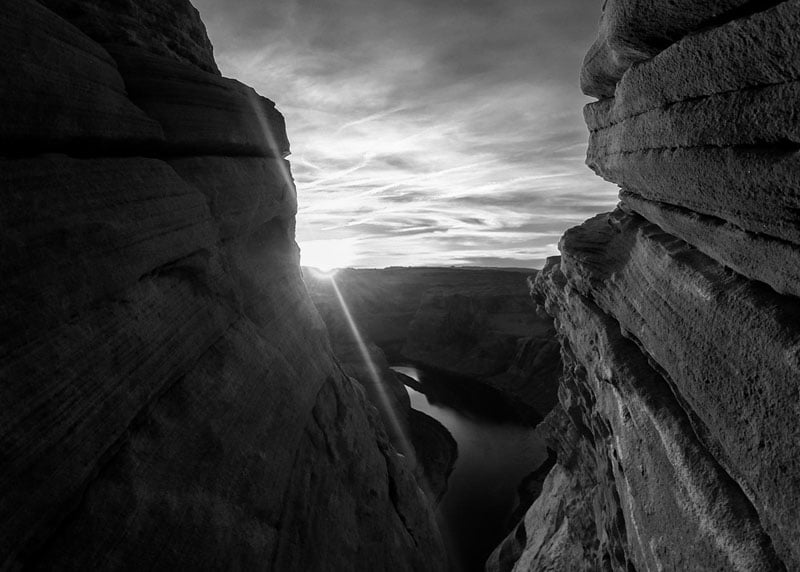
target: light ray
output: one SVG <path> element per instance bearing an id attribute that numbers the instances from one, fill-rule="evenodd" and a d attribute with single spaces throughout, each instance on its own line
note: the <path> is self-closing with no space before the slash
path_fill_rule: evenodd
<path id="1" fill-rule="evenodd" d="M 376 388 L 384 410 L 386 414 L 384 418 L 390 422 L 392 433 L 399 436 L 401 452 L 405 457 L 410 467 L 415 473 L 423 491 L 430 492 L 430 487 L 425 478 L 423 469 L 419 466 L 415 450 L 407 435 L 406 426 L 401 424 L 393 407 L 382 378 L 372 358 L 346 302 L 337 284 L 335 277 L 332 273 L 328 277 L 349 327 L 358 347 L 362 358 L 368 370 L 372 382 Z"/>
<path id="2" fill-rule="evenodd" d="M 296 189 L 294 181 L 289 168 L 288 163 L 285 159 L 289 154 L 283 152 L 277 142 L 264 112 L 263 106 L 258 95 L 251 89 L 248 93 L 248 100 L 255 114 L 268 145 L 274 156 L 282 177 L 290 189 Z"/>

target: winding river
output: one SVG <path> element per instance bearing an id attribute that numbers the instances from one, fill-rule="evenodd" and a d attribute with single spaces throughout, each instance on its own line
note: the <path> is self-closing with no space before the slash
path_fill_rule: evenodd
<path id="1" fill-rule="evenodd" d="M 517 488 L 523 478 L 537 468 L 546 458 L 545 445 L 530 427 L 516 421 L 517 415 L 500 393 L 482 384 L 452 379 L 411 366 L 394 366 L 394 370 L 417 381 L 417 389 L 406 386 L 413 408 L 435 418 L 449 430 L 458 444 L 458 458 L 448 482 L 448 489 L 440 504 L 438 517 L 448 545 L 448 550 L 457 572 L 483 571 L 486 558 L 507 533 L 507 520 L 514 508 Z"/>

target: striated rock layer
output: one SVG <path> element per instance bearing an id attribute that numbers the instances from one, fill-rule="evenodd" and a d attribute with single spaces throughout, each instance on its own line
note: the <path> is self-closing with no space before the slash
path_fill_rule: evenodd
<path id="1" fill-rule="evenodd" d="M 240 83 L 219 76 L 201 20 L 187 1 L 7 0 L 0 15 L 2 121 L 0 125 L 0 291 L 0 568 L 51 570 L 206 570 L 441 570 L 446 568 L 444 549 L 428 503 L 410 469 L 394 449 L 374 408 L 333 358 L 324 328 L 303 286 L 294 237 L 296 199 L 283 120 L 271 102 Z"/>
<path id="2" fill-rule="evenodd" d="M 583 80 L 587 93 L 607 98 L 587 106 L 585 114 L 591 133 L 587 162 L 599 175 L 620 185 L 620 207 L 568 231 L 560 241 L 561 258 L 550 259 L 532 288 L 537 302 L 555 318 L 564 364 L 559 391 L 561 430 L 551 435 L 559 459 L 530 511 L 488 561 L 490 570 L 800 570 L 800 387 L 800 242 L 798 208 L 800 177 L 797 98 L 800 2 L 628 2 L 608 0 L 599 39 L 586 61 Z"/>

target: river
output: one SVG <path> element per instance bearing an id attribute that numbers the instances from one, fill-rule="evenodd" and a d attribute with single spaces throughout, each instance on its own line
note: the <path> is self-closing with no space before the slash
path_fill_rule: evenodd
<path id="1" fill-rule="evenodd" d="M 506 534 L 507 519 L 514 508 L 517 488 L 523 478 L 537 468 L 546 458 L 546 447 L 532 427 L 521 424 L 516 413 L 499 392 L 485 385 L 463 380 L 445 379 L 442 375 L 409 366 L 394 366 L 394 370 L 417 381 L 419 390 L 406 386 L 413 408 L 435 418 L 449 430 L 458 444 L 458 458 L 448 482 L 448 489 L 440 504 L 438 518 L 448 546 L 448 551 L 457 571 L 462 572 L 482 571 L 485 560 Z"/>

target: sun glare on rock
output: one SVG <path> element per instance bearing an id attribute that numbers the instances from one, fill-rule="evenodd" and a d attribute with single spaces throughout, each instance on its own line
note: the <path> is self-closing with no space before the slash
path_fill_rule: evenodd
<path id="1" fill-rule="evenodd" d="M 300 244 L 301 254 L 301 265 L 314 268 L 325 274 L 330 274 L 333 270 L 343 268 L 352 264 L 355 258 L 354 239 L 332 239 L 328 240 L 316 240 L 306 241 Z"/>

